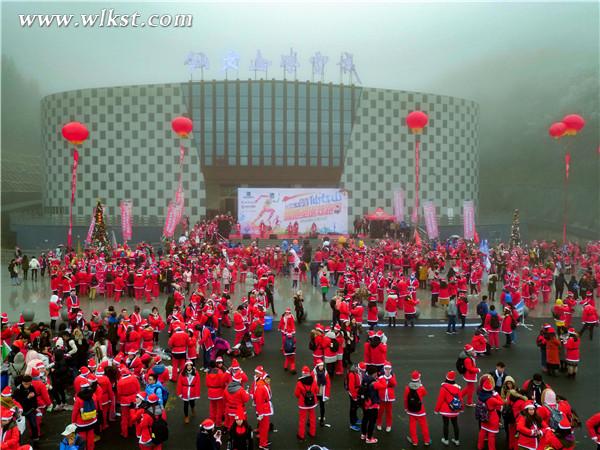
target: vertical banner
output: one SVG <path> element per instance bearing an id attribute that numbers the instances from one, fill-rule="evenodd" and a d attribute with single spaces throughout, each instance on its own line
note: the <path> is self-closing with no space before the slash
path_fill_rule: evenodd
<path id="1" fill-rule="evenodd" d="M 131 240 L 132 236 L 132 200 L 122 200 L 120 203 L 121 215 L 121 219 L 122 235 L 123 241 Z"/>
<path id="2" fill-rule="evenodd" d="M 85 244 L 90 244 L 92 240 L 92 236 L 95 225 L 95 222 L 96 208 L 94 208 L 90 224 L 85 242 L 87 243 Z"/>
<path id="3" fill-rule="evenodd" d="M 436 239 L 439 237 L 439 233 L 436 212 L 436 207 L 432 201 L 428 201 L 423 204 L 424 216 L 425 221 L 426 229 L 429 239 Z"/>
<path id="4" fill-rule="evenodd" d="M 399 223 L 404 220 L 404 193 L 401 188 L 393 193 L 393 205 L 394 215 Z"/>
<path id="5" fill-rule="evenodd" d="M 417 136 L 415 143 L 415 180 L 414 205 L 411 218 L 414 224 L 418 224 L 419 204 L 419 199 L 420 179 L 420 142 Z"/>
<path id="6" fill-rule="evenodd" d="M 475 228 L 474 205 L 474 201 L 463 201 L 463 216 L 464 238 L 466 240 L 473 240 L 475 237 Z"/>
<path id="7" fill-rule="evenodd" d="M 176 226 L 175 222 L 176 216 L 175 217 L 176 211 L 175 212 L 176 205 L 174 201 L 169 202 L 165 223 L 163 230 L 163 235 L 166 237 L 172 237 L 174 233 Z"/>

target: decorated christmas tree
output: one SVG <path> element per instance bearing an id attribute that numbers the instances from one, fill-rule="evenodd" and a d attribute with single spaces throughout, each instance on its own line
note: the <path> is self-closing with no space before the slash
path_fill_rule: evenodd
<path id="1" fill-rule="evenodd" d="M 510 247 L 517 247 L 521 245 L 520 224 L 519 214 L 519 210 L 515 208 L 513 215 L 511 230 Z"/>
<path id="2" fill-rule="evenodd" d="M 100 201 L 98 201 L 95 211 L 95 222 L 91 241 L 91 245 L 99 249 L 108 249 L 110 248 L 104 215 L 103 207 Z"/>

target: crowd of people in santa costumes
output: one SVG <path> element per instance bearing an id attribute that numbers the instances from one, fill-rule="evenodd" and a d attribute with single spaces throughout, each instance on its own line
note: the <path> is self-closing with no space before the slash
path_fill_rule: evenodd
<path id="1" fill-rule="evenodd" d="M 92 450 L 101 433 L 117 421 L 124 439 L 133 434 L 142 450 L 160 449 L 168 434 L 166 403 L 170 393 L 182 404 L 185 425 L 194 417 L 203 377 L 210 414 L 198 434 L 198 441 L 219 444 L 225 434 L 242 449 L 248 442 L 248 406 L 256 413 L 258 448 L 268 448 L 273 405 L 269 373 L 259 365 L 250 381 L 235 358 L 260 355 L 265 342 L 265 322 L 269 309 L 275 314 L 274 290 L 275 276 L 298 264 L 299 257 L 289 258 L 280 247 L 234 246 L 218 240 L 207 242 L 207 228 L 197 223 L 185 238 L 157 251 L 143 243 L 134 248 L 123 245 L 107 253 L 89 249 L 83 254 L 48 255 L 50 279 L 49 324 L 27 324 L 21 319 L 12 325 L 3 312 L 1 340 L 11 350 L 4 363 L 11 375 L 3 400 L 14 397 L 14 405 L 3 417 L 3 440 L 14 441 L 14 424 L 27 429 L 33 441 L 40 438 L 44 413 L 72 407 L 71 421 L 88 450 Z M 542 242 L 532 243 L 530 249 L 498 247 L 487 253 L 467 242 L 430 247 L 398 241 L 382 241 L 371 247 L 348 240 L 344 245 L 323 245 L 312 255 L 295 248 L 288 249 L 302 255 L 302 261 L 318 260 L 322 298 L 331 305 L 332 321 L 327 327 L 317 323 L 311 333 L 312 368 L 304 365 L 294 391 L 299 410 L 298 439 L 316 435 L 316 406 L 321 427 L 327 427 L 326 405 L 332 394 L 332 379 L 342 376 L 350 399 L 349 424 L 369 444 L 376 444 L 375 429 L 391 432 L 398 380 L 390 362 L 386 335 L 378 328 L 380 311 L 384 313 L 393 329 L 398 314 L 404 314 L 404 327 L 414 326 L 417 315 L 417 290 L 423 287 L 416 274 L 427 273 L 432 306 L 458 303 L 457 312 L 464 326 L 472 297 L 481 293 L 484 272 L 496 274 L 503 287 L 497 303 L 493 300 L 486 311 L 476 309 L 483 322 L 457 360 L 457 372 L 464 380 L 464 389 L 456 384 L 456 371 L 447 372 L 434 410 L 443 417 L 445 446 L 449 443 L 449 424 L 453 424 L 455 445 L 459 443 L 457 416 L 467 407 L 474 407 L 481 420 L 478 448 L 494 448 L 500 418 L 511 407 L 519 435 L 518 445 L 533 450 L 532 441 L 568 440 L 571 435 L 556 428 L 554 406 L 575 426 L 571 406 L 547 387 L 531 406 L 526 400 L 514 408 L 512 393 L 508 402 L 477 366 L 477 358 L 499 349 L 497 335 L 505 334 L 507 347 L 513 344 L 522 299 L 530 309 L 549 301 L 553 282 L 556 296 L 553 312 L 555 327 L 545 326 L 538 339 L 543 368 L 552 376 L 560 371 L 562 362 L 570 377 L 576 377 L 581 333 L 588 332 L 591 340 L 598 320 L 593 294 L 600 279 L 600 243 L 591 243 L 586 247 Z M 427 392 L 416 369 L 404 389 L 403 404 L 409 418 L 409 444 L 418 445 L 418 428 L 426 445 L 431 442 L 423 399 Z M 278 321 L 284 370 L 296 374 L 296 321 L 289 307 Z M 81 296 L 103 296 L 115 302 L 104 311 L 94 310 L 87 318 L 81 308 Z M 234 306 L 231 298 L 242 279 L 251 281 L 251 290 Z M 563 284 L 569 292 L 564 297 L 558 280 L 582 270 L 579 282 Z M 135 299 L 133 312 L 117 306 L 124 295 Z M 572 326 L 573 316 L 582 309 L 580 334 Z M 364 320 L 370 327 L 361 352 L 359 351 Z M 235 332 L 232 344 L 220 332 L 228 326 Z M 72 385 L 75 403 L 70 405 L 64 392 Z M 151 313 L 143 315 L 140 305 L 152 304 Z M 157 302 L 161 291 L 169 296 L 165 305 Z M 158 346 L 160 336 L 166 336 L 166 351 Z"/>

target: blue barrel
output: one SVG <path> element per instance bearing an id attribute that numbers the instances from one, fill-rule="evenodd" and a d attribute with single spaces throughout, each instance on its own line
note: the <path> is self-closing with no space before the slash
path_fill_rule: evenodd
<path id="1" fill-rule="evenodd" d="M 272 329 L 273 321 L 273 317 L 268 315 L 266 316 L 265 317 L 264 330 L 267 331 L 271 331 Z"/>

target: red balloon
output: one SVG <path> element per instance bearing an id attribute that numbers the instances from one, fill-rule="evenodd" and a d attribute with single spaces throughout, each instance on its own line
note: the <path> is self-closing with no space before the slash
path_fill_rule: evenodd
<path id="1" fill-rule="evenodd" d="M 549 128 L 548 132 L 550 136 L 556 139 L 562 137 L 567 129 L 567 126 L 562 122 L 557 122 L 552 124 Z"/>
<path id="2" fill-rule="evenodd" d="M 74 145 L 78 145 L 84 142 L 89 136 L 89 132 L 85 125 L 79 122 L 69 122 L 63 126 L 62 130 L 62 134 L 65 139 Z"/>
<path id="3" fill-rule="evenodd" d="M 575 135 L 582 130 L 585 125 L 585 120 L 579 115 L 575 114 L 571 114 L 564 117 L 562 121 L 566 126 L 565 134 L 570 136 Z"/>
<path id="4" fill-rule="evenodd" d="M 406 116 L 406 123 L 413 133 L 420 133 L 425 126 L 426 126 L 428 122 L 428 118 L 427 114 L 421 111 L 413 111 Z"/>
<path id="5" fill-rule="evenodd" d="M 192 130 L 193 126 L 192 120 L 183 116 L 174 118 L 171 123 L 173 131 L 182 137 L 188 137 Z"/>

